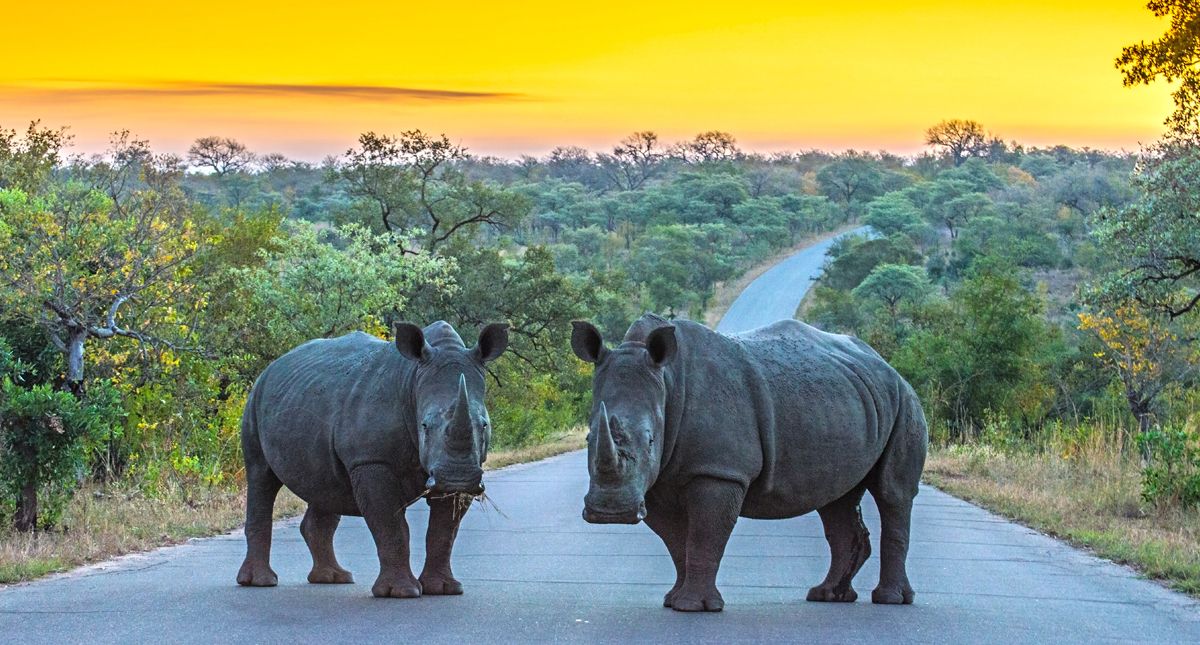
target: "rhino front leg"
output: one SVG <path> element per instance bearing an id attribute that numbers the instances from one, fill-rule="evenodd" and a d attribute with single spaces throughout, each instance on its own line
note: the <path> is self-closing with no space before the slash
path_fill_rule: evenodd
<path id="1" fill-rule="evenodd" d="M 824 581 L 808 591 L 807 600 L 827 602 L 854 602 L 858 597 L 851 585 L 852 580 L 871 553 L 869 533 L 862 521 L 860 506 L 865 487 L 860 485 L 844 496 L 818 510 L 823 523 L 825 535 L 831 551 L 830 567 Z"/>
<path id="2" fill-rule="evenodd" d="M 451 568 L 451 553 L 460 523 L 467 508 L 457 508 L 457 496 L 450 495 L 427 499 L 430 510 L 429 523 L 426 535 L 426 560 L 419 580 L 424 595 L 458 595 L 463 593 L 463 586 L 453 575 Z"/>
<path id="3" fill-rule="evenodd" d="M 377 597 L 413 598 L 421 596 L 421 586 L 410 569 L 409 534 L 400 482 L 387 466 L 380 464 L 366 464 L 354 468 L 350 473 L 355 500 L 368 526 L 376 545 L 380 564 L 380 573 L 372 588 L 372 594 Z"/>
<path id="4" fill-rule="evenodd" d="M 735 482 L 706 477 L 697 477 L 688 484 L 685 492 L 688 521 L 684 583 L 673 598 L 672 609 L 679 611 L 722 611 L 725 602 L 714 584 L 726 545 L 740 512 L 746 489 Z"/>
<path id="5" fill-rule="evenodd" d="M 674 563 L 677 575 L 676 583 L 664 597 L 663 607 L 673 607 L 675 597 L 684 583 L 686 574 L 687 533 L 688 527 L 686 514 L 680 509 L 647 500 L 647 513 L 645 522 L 664 542 Z"/>
<path id="6" fill-rule="evenodd" d="M 337 514 L 316 510 L 310 504 L 300 524 L 300 531 L 310 551 L 313 561 L 313 566 L 308 576 L 308 582 L 316 584 L 332 584 L 353 583 L 353 575 L 338 564 L 333 547 L 333 537 L 341 517 Z"/>

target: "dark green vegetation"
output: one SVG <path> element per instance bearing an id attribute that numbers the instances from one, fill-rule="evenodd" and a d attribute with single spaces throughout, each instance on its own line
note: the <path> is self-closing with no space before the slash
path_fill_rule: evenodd
<path id="1" fill-rule="evenodd" d="M 651 133 L 636 133 L 604 155 L 562 148 L 541 159 L 503 160 L 473 157 L 444 137 L 413 131 L 394 136 L 363 134 L 355 147 L 319 166 L 253 153 L 231 138 L 197 139 L 186 159 L 154 153 L 145 142 L 119 132 L 107 153 L 89 158 L 66 158 L 70 135 L 31 124 L 25 132 L 0 132 L 0 285 L 3 388 L 0 400 L 0 519 L 21 529 L 54 529 L 71 491 L 85 481 L 151 496 L 178 495 L 188 499 L 243 484 L 238 429 L 246 393 L 264 365 L 303 341 L 362 329 L 384 337 L 393 321 L 445 319 L 464 331 L 498 319 L 513 324 L 510 352 L 490 367 L 490 399 L 498 449 L 545 443 L 580 422 L 588 405 L 587 372 L 567 352 L 570 320 L 590 317 L 615 336 L 643 311 L 699 317 L 717 285 L 808 234 L 838 226 L 890 182 L 903 182 L 904 160 L 853 154 L 838 157 L 817 153 L 767 158 L 742 153 L 728 134 L 707 133 L 668 149 Z"/>

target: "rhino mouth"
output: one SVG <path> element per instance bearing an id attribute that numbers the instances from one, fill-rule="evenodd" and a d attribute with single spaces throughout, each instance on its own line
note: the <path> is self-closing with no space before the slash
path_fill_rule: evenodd
<path id="1" fill-rule="evenodd" d="M 617 512 L 602 511 L 589 508 L 585 506 L 583 513 L 583 518 L 586 522 L 596 524 L 636 524 L 642 521 L 646 515 L 646 510 L 644 504 L 640 504 L 636 510 Z"/>

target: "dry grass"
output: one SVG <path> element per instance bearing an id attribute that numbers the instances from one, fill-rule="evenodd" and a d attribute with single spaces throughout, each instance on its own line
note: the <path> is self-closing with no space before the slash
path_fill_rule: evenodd
<path id="1" fill-rule="evenodd" d="M 70 502 L 62 519 L 62 530 L 29 534 L 0 531 L 0 584 L 23 581 L 122 555 L 180 543 L 190 538 L 211 536 L 234 530 L 243 524 L 245 508 L 245 491 L 231 492 L 211 491 L 191 495 L 189 499 L 177 493 L 148 497 L 137 491 L 91 488 L 79 491 Z M 585 429 L 577 428 L 543 445 L 515 450 L 496 451 L 489 455 L 487 469 L 536 460 L 584 447 Z M 280 492 L 275 508 L 276 519 L 299 515 L 305 508 L 305 503 L 285 489 Z"/>
<path id="2" fill-rule="evenodd" d="M 561 436 L 544 443 L 523 448 L 507 450 L 499 450 L 489 452 L 485 466 L 485 470 L 493 470 L 518 463 L 537 461 L 566 452 L 585 448 L 587 429 L 583 427 L 576 427 Z"/>
<path id="3" fill-rule="evenodd" d="M 846 224 L 834 230 L 807 236 L 788 249 L 783 250 L 751 268 L 734 280 L 717 283 L 709 306 L 704 315 L 703 323 L 710 327 L 715 327 L 741 292 L 752 282 L 772 267 L 788 257 L 808 246 L 825 240 L 862 225 L 860 224 Z"/>
<path id="4" fill-rule="evenodd" d="M 971 501 L 1030 526 L 1088 548 L 1100 556 L 1132 566 L 1151 578 L 1160 580 L 1181 591 L 1200 596 L 1200 509 L 1156 508 L 1140 500 L 1140 468 L 1136 460 L 1096 441 L 1077 449 L 1068 459 L 1054 450 L 1026 453 L 1006 453 L 987 446 L 961 446 L 931 449 L 924 479 L 945 491 Z"/>
<path id="5" fill-rule="evenodd" d="M 185 501 L 181 495 L 147 497 L 139 492 L 85 488 L 74 496 L 64 513 L 61 530 L 33 533 L 0 533 L 0 583 L 16 582 L 125 554 L 183 542 L 189 538 L 216 535 L 242 526 L 245 509 L 245 492 L 206 492 Z M 303 502 L 284 489 L 279 496 L 274 510 L 277 518 L 295 515 L 304 510 Z"/>

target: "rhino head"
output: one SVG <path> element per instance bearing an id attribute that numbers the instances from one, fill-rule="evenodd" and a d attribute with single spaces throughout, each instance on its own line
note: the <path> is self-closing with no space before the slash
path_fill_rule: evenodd
<path id="1" fill-rule="evenodd" d="M 662 326 L 649 332 L 644 343 L 628 341 L 613 349 L 605 348 L 601 333 L 589 322 L 575 321 L 572 337 L 572 349 L 579 358 L 595 365 L 593 380 L 593 405 L 589 421 L 588 448 L 590 483 L 584 502 L 583 518 L 590 523 L 637 523 L 646 517 L 645 494 L 655 481 L 660 469 L 665 422 L 666 388 L 663 371 L 676 352 L 674 326 Z"/>
<path id="2" fill-rule="evenodd" d="M 486 458 L 491 432 L 490 419 L 484 403 L 484 364 L 500 356 L 508 346 L 508 324 L 492 323 L 482 328 L 476 347 L 466 348 L 450 324 L 440 321 L 423 329 L 411 323 L 396 323 L 395 328 L 396 345 L 402 355 L 416 363 L 412 395 L 416 423 L 420 465 L 428 475 L 426 486 L 431 493 L 477 495 L 483 492 L 482 463 Z"/>

